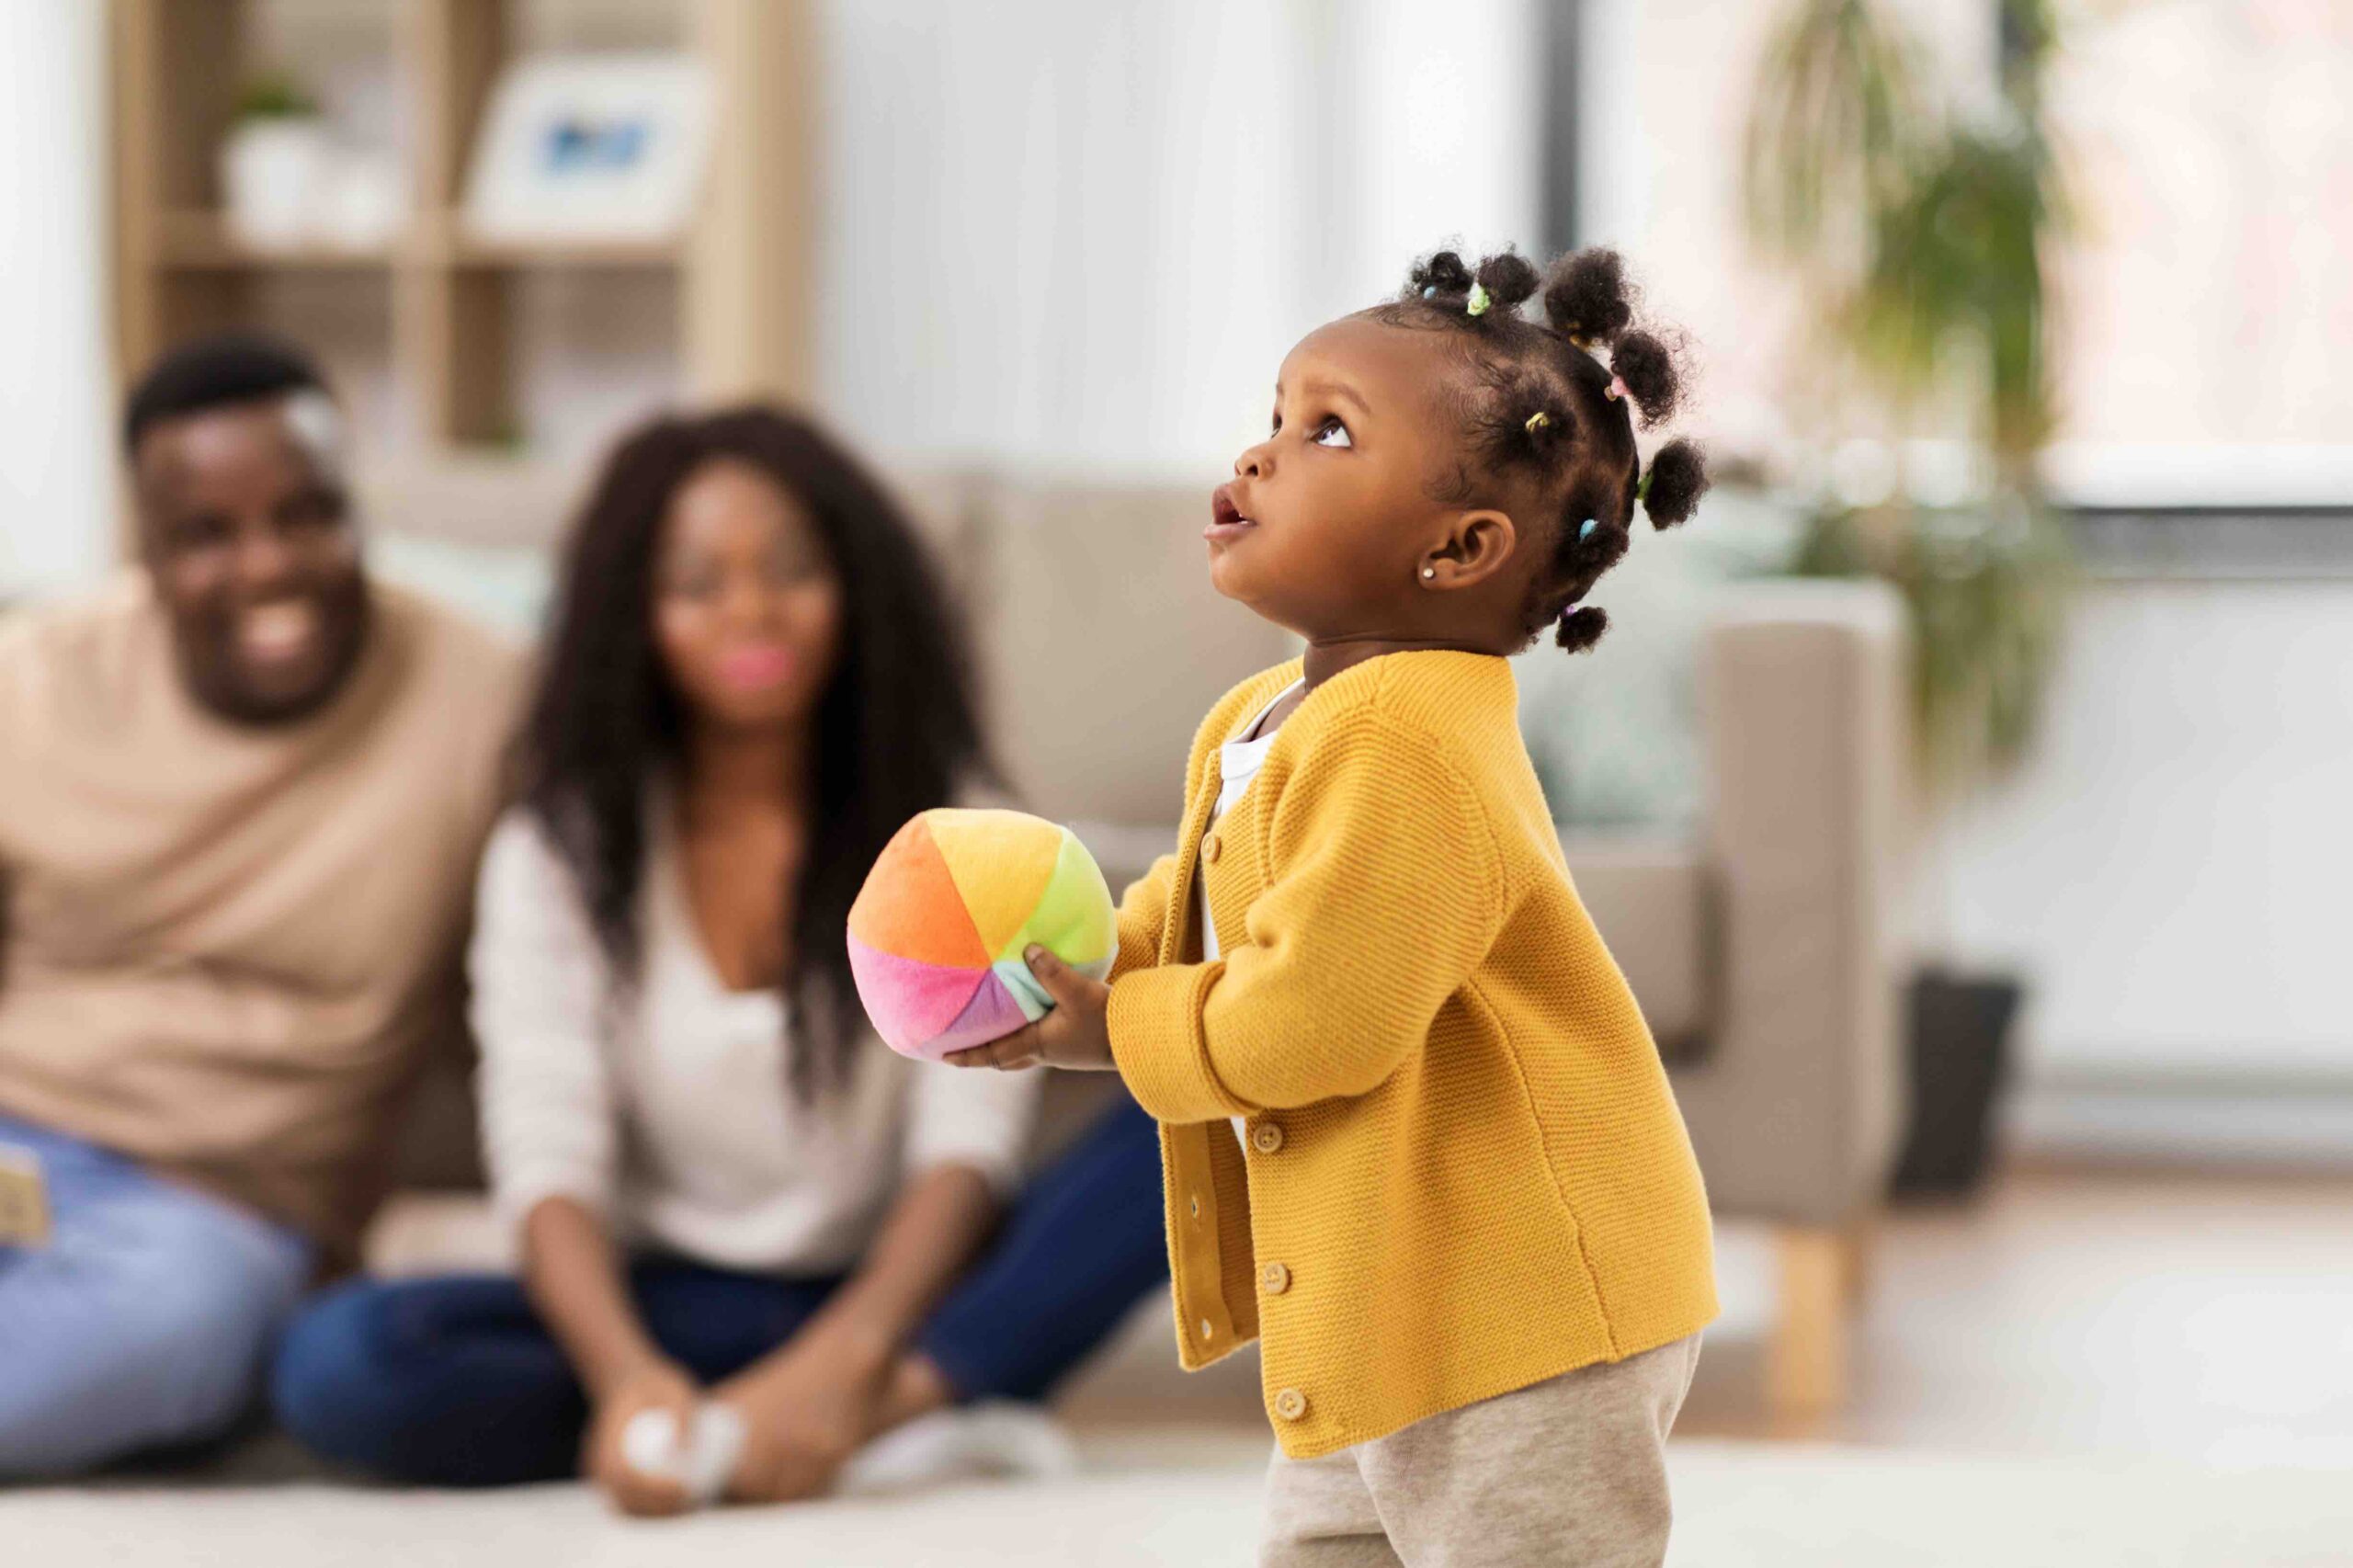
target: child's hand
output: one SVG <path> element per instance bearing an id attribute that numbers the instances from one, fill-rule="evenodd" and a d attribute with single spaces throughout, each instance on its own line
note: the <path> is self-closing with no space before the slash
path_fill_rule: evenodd
<path id="1" fill-rule="evenodd" d="M 1017 1070 L 1039 1064 L 1078 1070 L 1111 1070 L 1115 1067 L 1108 1034 L 1108 985 L 1077 973 L 1042 946 L 1031 945 L 1025 956 L 1030 971 L 1057 1003 L 1053 1011 L 1036 1023 L 988 1043 L 949 1054 L 941 1059 L 953 1065 Z"/>

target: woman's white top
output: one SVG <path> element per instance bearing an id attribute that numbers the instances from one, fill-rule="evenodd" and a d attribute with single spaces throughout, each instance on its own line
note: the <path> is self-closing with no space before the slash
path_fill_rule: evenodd
<path id="1" fill-rule="evenodd" d="M 500 1213 L 516 1224 L 542 1199 L 568 1196 L 601 1214 L 622 1242 L 724 1267 L 795 1274 L 838 1273 L 860 1256 L 909 1176 L 950 1163 L 976 1169 L 1003 1195 L 1015 1184 L 1041 1074 L 959 1071 L 904 1059 L 865 1033 L 847 1083 L 801 1105 L 788 1082 L 790 1012 L 777 990 L 730 992 L 710 965 L 688 904 L 668 801 L 657 795 L 639 906 L 642 971 L 635 987 L 617 987 L 574 880 L 533 818 L 513 810 L 496 826 L 484 856 L 469 961 L 487 1162 Z"/>

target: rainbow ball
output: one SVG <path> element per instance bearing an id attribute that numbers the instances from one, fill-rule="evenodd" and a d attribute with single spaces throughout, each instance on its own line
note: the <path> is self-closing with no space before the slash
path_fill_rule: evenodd
<path id="1" fill-rule="evenodd" d="M 930 1060 L 999 1038 L 1045 1016 L 1054 1003 L 1028 969 L 1023 954 L 1032 943 L 1044 946 L 1074 969 L 1097 980 L 1108 974 L 1117 949 L 1110 890 L 1091 854 L 1068 829 L 1017 811 L 939 808 L 916 815 L 894 835 L 870 871 L 848 915 L 848 949 L 853 974 L 867 1013 L 884 1041 L 904 1055 Z"/>

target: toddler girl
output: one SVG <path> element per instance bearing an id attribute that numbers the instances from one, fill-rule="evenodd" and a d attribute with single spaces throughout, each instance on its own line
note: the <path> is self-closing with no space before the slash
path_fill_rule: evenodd
<path id="1" fill-rule="evenodd" d="M 1675 440 L 1643 465 L 1635 434 L 1673 412 L 1679 376 L 1667 339 L 1632 326 L 1633 301 L 1616 254 L 1587 250 L 1543 275 L 1519 256 L 1430 257 L 1397 301 L 1326 324 L 1298 344 L 1280 368 L 1271 428 L 1213 495 L 1208 556 L 1215 586 L 1306 640 L 1304 658 L 1244 683 L 1209 714 L 1191 753 L 1180 846 L 1125 894 L 1113 978 L 1097 985 L 1033 948 L 1030 961 L 1061 1006 L 1037 1026 L 960 1057 L 960 1065 L 1114 1067 L 1160 1124 L 1180 1357 L 1194 1369 L 1263 1336 L 1264 1389 L 1276 1432 L 1263 1561 L 1271 1564 L 1657 1564 L 1670 1517 L 1662 1449 L 1714 1311 L 1709 1211 L 1686 1132 L 1643 1017 L 1575 893 L 1518 729 L 1511 655 L 1549 628 L 1570 653 L 1592 646 L 1606 621 L 1584 598 L 1626 549 L 1638 501 L 1657 527 L 1686 519 L 1706 484 L 1698 449 Z M 1541 290 L 1544 324 L 1518 313 Z"/>

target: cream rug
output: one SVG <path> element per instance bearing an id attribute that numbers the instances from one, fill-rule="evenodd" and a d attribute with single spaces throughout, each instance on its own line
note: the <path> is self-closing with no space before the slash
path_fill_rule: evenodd
<path id="1" fill-rule="evenodd" d="M 275 1486 L 173 1488 L 153 1485 L 0 1492 L 0 1563 L 145 1568 L 503 1568 L 556 1562 L 570 1568 L 906 1568 L 1055 1564 L 1241 1568 L 1252 1562 L 1261 1466 L 1255 1446 L 1229 1442 L 1140 1467 L 1123 1449 L 1100 1457 L 1103 1467 L 1061 1483 L 975 1484 L 915 1496 L 867 1498 L 644 1525 L 616 1519 L 585 1489 L 565 1485 L 492 1494 L 368 1491 L 306 1483 Z M 1673 1449 L 1679 1526 L 1671 1562 L 1682 1568 L 2315 1568 L 2353 1565 L 2353 1478 L 2318 1471 L 2219 1473 L 2147 1460 L 1967 1456 L 1695 1440 Z"/>

